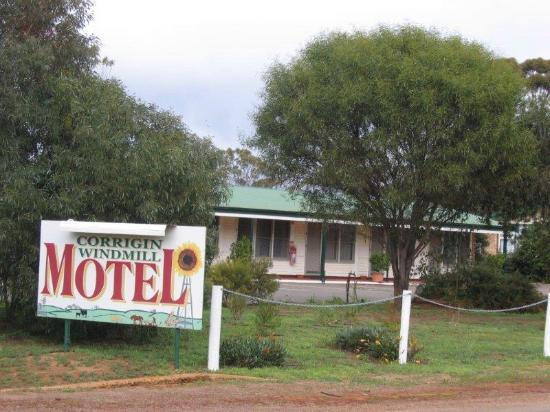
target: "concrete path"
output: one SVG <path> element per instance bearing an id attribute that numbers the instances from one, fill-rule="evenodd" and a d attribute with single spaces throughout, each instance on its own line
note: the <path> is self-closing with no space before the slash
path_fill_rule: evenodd
<path id="1" fill-rule="evenodd" d="M 345 282 L 329 282 L 322 284 L 317 281 L 281 281 L 279 290 L 274 294 L 274 299 L 279 300 L 301 303 L 309 302 L 313 300 L 317 303 L 321 303 L 332 298 L 337 297 L 345 301 L 346 297 L 346 286 Z M 371 283 L 358 283 L 357 290 L 358 299 L 365 299 L 369 301 L 387 298 L 393 296 L 393 285 L 390 283 L 379 284 Z M 538 290 L 546 296 L 550 293 L 550 284 L 541 284 L 536 284 Z M 413 292 L 416 288 L 416 284 L 411 284 L 410 288 Z"/>

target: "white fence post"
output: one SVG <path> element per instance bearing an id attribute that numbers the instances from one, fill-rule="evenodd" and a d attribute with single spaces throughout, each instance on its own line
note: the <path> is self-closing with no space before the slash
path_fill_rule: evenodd
<path id="1" fill-rule="evenodd" d="M 547 309 L 546 314 L 545 332 L 544 339 L 544 356 L 546 357 L 550 357 L 550 292 L 548 295 Z"/>
<path id="2" fill-rule="evenodd" d="M 412 294 L 410 290 L 403 291 L 401 313 L 400 335 L 399 350 L 399 364 L 406 364 L 407 362 L 408 341 L 411 306 L 411 302 Z"/>
<path id="3" fill-rule="evenodd" d="M 220 343 L 221 331 L 222 309 L 222 305 L 223 287 L 215 284 L 212 288 L 209 335 L 208 356 L 208 370 L 213 371 L 219 370 L 219 363 Z"/>

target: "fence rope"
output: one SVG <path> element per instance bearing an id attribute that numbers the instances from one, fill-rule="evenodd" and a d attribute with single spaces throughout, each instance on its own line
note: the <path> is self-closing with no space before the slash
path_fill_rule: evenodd
<path id="1" fill-rule="evenodd" d="M 516 307 L 501 309 L 490 309 L 470 308 L 466 308 L 449 305 L 425 298 L 415 293 L 413 296 L 418 299 L 431 304 L 449 309 L 466 312 L 489 313 L 496 313 L 517 311 L 529 308 L 548 302 L 548 298 L 544 299 L 540 301 L 525 305 Z"/>
<path id="2" fill-rule="evenodd" d="M 387 298 L 372 301 L 364 302 L 360 302 L 345 304 L 314 304 L 300 303 L 280 301 L 257 297 L 238 292 L 228 289 L 224 288 L 223 292 L 237 296 L 243 297 L 249 299 L 253 301 L 284 306 L 288 306 L 310 308 L 346 308 L 364 306 L 382 303 L 391 301 L 401 299 L 403 295 L 394 296 Z"/>
<path id="3" fill-rule="evenodd" d="M 401 299 L 403 295 L 394 296 L 387 298 L 364 302 L 360 302 L 345 304 L 314 304 L 302 303 L 279 301 L 250 295 L 224 288 L 222 292 L 249 299 L 253 301 L 284 306 L 288 306 L 310 308 L 344 308 L 365 306 L 383 303 L 399 299 Z M 466 308 L 449 305 L 426 298 L 414 293 L 413 297 L 425 302 L 441 307 L 453 310 L 476 313 L 497 313 L 517 311 L 530 308 L 548 302 L 548 298 L 532 303 L 521 306 L 509 308 L 499 309 Z"/>

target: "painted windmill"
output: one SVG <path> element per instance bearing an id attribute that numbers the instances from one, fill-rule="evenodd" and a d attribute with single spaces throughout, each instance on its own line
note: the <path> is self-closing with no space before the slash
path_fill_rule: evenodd
<path id="1" fill-rule="evenodd" d="M 175 273 L 183 277 L 182 289 L 180 295 L 185 292 L 184 302 L 177 308 L 177 322 L 176 327 L 184 327 L 190 323 L 192 329 L 194 329 L 192 300 L 191 279 L 193 275 L 197 274 L 201 269 L 203 262 L 200 248 L 194 243 L 186 243 L 179 246 L 174 253 L 173 269 Z M 183 309 L 183 317 L 179 315 Z"/>

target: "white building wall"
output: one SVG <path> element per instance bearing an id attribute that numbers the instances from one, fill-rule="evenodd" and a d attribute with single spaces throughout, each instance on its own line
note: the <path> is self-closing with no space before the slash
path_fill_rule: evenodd
<path id="1" fill-rule="evenodd" d="M 347 277 L 349 272 L 354 272 L 358 276 L 367 276 L 369 269 L 370 247 L 370 230 L 366 230 L 356 225 L 356 237 L 355 246 L 354 261 L 348 263 L 346 262 L 342 263 L 327 261 L 325 261 L 325 266 L 326 276 L 340 276 Z"/>
<path id="2" fill-rule="evenodd" d="M 326 276 L 339 276 L 346 277 L 349 272 L 355 272 L 357 276 L 370 276 L 370 256 L 373 249 L 373 243 L 377 240 L 372 238 L 376 235 L 376 231 L 362 226 L 356 226 L 355 258 L 354 262 L 344 263 L 325 261 Z M 297 256 L 295 265 L 291 265 L 288 259 L 274 259 L 270 273 L 278 275 L 293 276 L 301 276 L 305 274 L 307 227 L 307 222 L 299 221 L 291 221 L 290 226 L 290 240 L 294 242 L 297 249 Z M 219 217 L 219 252 L 217 260 L 222 260 L 229 257 L 231 245 L 237 240 L 238 224 L 238 218 L 232 217 Z M 418 277 L 418 273 L 416 270 L 422 259 L 426 257 L 433 245 L 428 245 L 416 260 L 411 278 L 414 279 Z M 389 272 L 389 279 L 393 277 L 391 266 Z"/>
<path id="3" fill-rule="evenodd" d="M 269 272 L 271 273 L 279 275 L 303 275 L 305 272 L 305 256 L 306 234 L 306 223 L 294 221 L 290 225 L 290 241 L 294 241 L 297 251 L 297 255 L 295 264 L 291 265 L 288 259 L 273 259 L 273 265 Z"/>
<path id="4" fill-rule="evenodd" d="M 238 218 L 230 217 L 219 217 L 218 240 L 218 255 L 216 260 L 224 260 L 229 257 L 231 249 L 231 245 L 237 240 L 238 224 Z"/>

